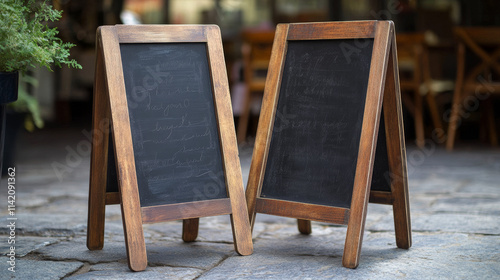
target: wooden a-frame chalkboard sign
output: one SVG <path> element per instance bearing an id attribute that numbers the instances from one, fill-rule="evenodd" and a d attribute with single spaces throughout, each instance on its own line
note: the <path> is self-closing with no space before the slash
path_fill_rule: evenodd
<path id="1" fill-rule="evenodd" d="M 135 26 L 118 25 L 99 27 L 97 34 L 97 53 L 93 107 L 93 131 L 91 163 L 87 247 L 91 250 L 103 249 L 104 238 L 105 205 L 120 204 L 121 208 L 129 268 L 135 271 L 144 270 L 148 265 L 142 224 L 183 219 L 183 240 L 188 242 L 197 239 L 199 217 L 230 214 L 236 252 L 242 255 L 250 255 L 253 249 L 249 219 L 247 214 L 241 173 L 220 31 L 216 25 L 145 25 Z"/>
<path id="2" fill-rule="evenodd" d="M 300 233 L 311 234 L 310 220 L 348 225 L 342 264 L 350 269 L 358 266 L 368 202 L 393 205 L 397 246 L 408 249 L 411 245 L 411 235 L 406 160 L 394 26 L 391 21 L 359 21 L 293 24 L 282 24 L 277 27 L 265 90 L 246 194 L 250 220 L 253 227 L 256 213 L 262 213 L 297 218 Z"/>

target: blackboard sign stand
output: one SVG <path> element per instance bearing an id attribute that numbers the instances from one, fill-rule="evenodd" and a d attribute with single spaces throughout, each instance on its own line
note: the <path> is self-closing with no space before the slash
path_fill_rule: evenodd
<path id="1" fill-rule="evenodd" d="M 247 214 L 229 93 L 228 83 L 219 27 L 212 25 L 148 25 L 134 26 L 119 25 L 99 27 L 97 34 L 97 53 L 93 107 L 93 132 L 91 162 L 87 246 L 91 250 L 102 250 L 104 239 L 105 205 L 120 204 L 121 208 L 129 268 L 134 271 L 143 271 L 148 264 L 142 224 L 183 219 L 183 241 L 194 241 L 197 237 L 199 217 L 230 214 L 233 232 L 235 249 L 240 255 L 250 255 L 253 249 L 249 220 Z M 170 179 L 163 179 L 167 172 L 175 179 L 197 179 L 191 191 L 197 191 L 196 187 L 203 187 L 203 180 L 208 180 L 209 190 L 216 190 L 219 181 L 223 191 L 215 198 L 209 194 L 192 198 L 176 196 L 176 192 L 161 193 L 163 189 L 171 185 Z M 189 187 L 184 184 L 174 184 L 173 188 L 181 192 Z M 171 104 L 168 98 L 183 98 L 181 104 Z M 160 158 L 173 155 L 166 153 L 176 147 L 175 158 Z M 211 173 L 215 177 L 220 176 L 222 180 L 209 181 Z M 153 177 L 148 177 L 158 168 L 164 168 Z M 128 86 L 135 81 L 144 82 L 134 87 Z M 133 92 L 138 86 L 143 86 L 141 93 Z M 154 100 L 144 108 L 143 100 Z M 209 157 L 209 153 L 219 153 L 220 157 Z M 154 147 L 153 151 L 139 148 L 148 146 Z M 197 102 L 205 97 L 209 102 Z M 203 147 L 203 140 L 211 141 Z M 154 157 L 153 161 L 148 157 L 151 153 Z M 131 99 L 131 94 L 136 94 L 135 99 Z M 197 157 L 186 158 L 189 154 Z M 115 165 L 116 169 L 109 167 Z"/>
<path id="2" fill-rule="evenodd" d="M 297 218 L 299 231 L 306 234 L 311 233 L 310 220 L 348 225 L 343 260 L 344 267 L 354 268 L 358 266 L 368 202 L 393 205 L 397 246 L 406 249 L 411 246 L 411 235 L 406 160 L 394 26 L 391 21 L 360 21 L 356 22 L 342 22 L 287 24 L 278 25 L 273 48 L 268 75 L 246 194 L 247 203 L 252 227 L 256 213 L 262 213 Z"/>

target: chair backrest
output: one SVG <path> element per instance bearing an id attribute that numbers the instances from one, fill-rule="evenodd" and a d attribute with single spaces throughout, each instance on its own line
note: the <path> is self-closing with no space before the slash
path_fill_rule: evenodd
<path id="1" fill-rule="evenodd" d="M 400 72 L 400 85 L 403 91 L 409 89 L 414 90 L 418 88 L 423 81 L 422 72 L 422 57 L 425 45 L 425 37 L 423 33 L 400 33 L 396 34 L 398 61 Z"/>
<path id="2" fill-rule="evenodd" d="M 398 33 L 396 36 L 397 43 L 397 47 L 398 59 L 413 59 L 415 56 L 420 54 L 425 43 L 425 37 L 423 33 Z"/>
<path id="3" fill-rule="evenodd" d="M 483 73 L 490 73 L 494 72 L 500 77 L 500 27 L 456 27 L 454 31 L 458 41 L 458 60 L 465 60 L 465 56 L 466 54 L 465 49 L 469 50 L 481 59 L 480 63 L 470 70 L 464 80 L 470 82 L 475 81 L 478 76 Z"/>
<path id="4" fill-rule="evenodd" d="M 490 45 L 500 45 L 500 27 L 455 27 L 455 34 L 459 40 L 466 41 L 466 37 L 468 37 L 472 40 L 477 44 L 485 46 Z"/>
<path id="5" fill-rule="evenodd" d="M 244 75 L 245 81 L 252 89 L 259 90 L 263 90 L 265 84 L 261 81 L 265 78 L 271 55 L 272 47 L 274 38 L 275 30 L 245 30 L 242 34 L 243 43 L 242 47 L 242 51 L 244 63 Z M 258 82 L 254 81 L 258 80 Z"/>

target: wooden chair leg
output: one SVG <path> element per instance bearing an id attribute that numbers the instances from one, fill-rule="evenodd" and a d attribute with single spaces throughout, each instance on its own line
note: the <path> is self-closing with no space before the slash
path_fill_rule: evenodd
<path id="1" fill-rule="evenodd" d="M 436 93 L 432 88 L 432 82 L 430 66 L 429 56 L 428 49 L 424 46 L 422 53 L 422 75 L 424 83 L 427 89 L 426 98 L 435 131 L 439 131 L 435 135 L 439 138 L 437 139 L 439 143 L 443 143 L 447 140 L 444 134 L 443 122 L 442 124 L 442 118 L 439 113 L 438 107 L 435 99 Z"/>
<path id="2" fill-rule="evenodd" d="M 487 129 L 491 145 L 495 147 L 498 146 L 498 139 L 496 131 L 496 127 L 495 123 L 494 114 L 493 104 L 491 98 L 489 98 L 484 102 L 488 125 L 488 129 Z"/>
<path id="3" fill-rule="evenodd" d="M 446 148 L 449 151 L 453 150 L 455 140 L 456 132 L 458 125 L 459 117 L 460 109 L 461 111 L 460 105 L 462 93 L 462 88 L 464 73 L 465 65 L 465 46 L 461 42 L 457 49 L 457 76 L 454 93 L 452 104 L 451 113 L 449 121 L 447 137 Z"/>
<path id="4" fill-rule="evenodd" d="M 194 242 L 196 239 L 198 235 L 199 225 L 199 218 L 194 218 L 192 219 L 184 219 L 183 222 L 183 227 L 182 238 L 184 242 Z"/>
<path id="5" fill-rule="evenodd" d="M 415 105 L 415 125 L 416 139 L 416 143 L 418 147 L 423 148 L 425 144 L 424 124 L 423 119 L 423 106 L 422 97 L 418 91 L 415 91 L 414 101 Z"/>
<path id="6" fill-rule="evenodd" d="M 447 138 L 446 149 L 449 151 L 453 150 L 455 141 L 456 131 L 458 127 L 460 110 L 460 99 L 459 96 L 457 101 L 456 102 L 454 97 L 454 100 L 452 104 L 451 112 L 448 129 Z"/>
<path id="7" fill-rule="evenodd" d="M 253 99 L 252 92 L 248 89 L 245 93 L 245 99 L 243 111 L 241 115 L 238 123 L 237 134 L 237 142 L 240 143 L 244 142 L 246 139 L 249 120 L 250 116 L 251 106 Z"/>
<path id="8" fill-rule="evenodd" d="M 312 232 L 311 221 L 307 220 L 297 219 L 298 227 L 299 232 L 302 234 L 311 234 Z"/>
<path id="9" fill-rule="evenodd" d="M 484 143 L 488 143 L 490 141 L 489 136 L 489 118 L 487 110 L 486 101 L 482 101 L 480 105 L 480 110 L 481 110 L 479 122 L 479 138 L 480 142 Z"/>
<path id="10" fill-rule="evenodd" d="M 426 100 L 428 104 L 431 116 L 433 123 L 435 129 L 444 132 L 444 128 L 443 124 L 442 119 L 440 116 L 439 111 L 433 91 L 429 91 L 426 96 Z M 440 134 L 439 139 L 438 138 L 439 143 L 444 143 L 445 141 L 445 136 L 444 134 Z"/>
<path id="11" fill-rule="evenodd" d="M 404 105 L 410 114 L 414 119 L 415 116 L 415 106 L 413 101 L 411 97 L 407 92 L 405 92 L 401 94 L 403 106 Z"/>

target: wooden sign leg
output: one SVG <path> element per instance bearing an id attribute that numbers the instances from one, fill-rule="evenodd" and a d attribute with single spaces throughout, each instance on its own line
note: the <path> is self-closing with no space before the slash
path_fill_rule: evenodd
<path id="1" fill-rule="evenodd" d="M 105 208 L 106 182 L 107 172 L 102 172 L 107 169 L 108 141 L 109 131 L 100 131 L 101 124 L 103 120 L 109 120 L 109 106 L 107 92 L 105 88 L 104 74 L 102 60 L 102 50 L 97 49 L 97 54 L 94 93 L 92 129 L 93 134 L 92 141 L 91 163 L 90 178 L 87 234 L 87 247 L 91 250 L 99 250 L 103 248 L 104 242 Z"/>
<path id="2" fill-rule="evenodd" d="M 411 247 L 411 227 L 407 173 L 406 158 L 406 151 L 404 139 L 404 132 L 402 114 L 401 95 L 400 93 L 398 68 L 396 63 L 397 58 L 395 39 L 393 36 L 389 58 L 388 71 L 386 77 L 386 82 L 384 98 L 384 103 L 385 125 L 386 129 L 388 158 L 390 170 L 391 186 L 391 190 L 394 199 L 393 206 L 396 239 L 397 247 L 407 249 Z"/>
<path id="3" fill-rule="evenodd" d="M 311 221 L 307 220 L 297 219 L 298 229 L 301 234 L 311 234 L 312 232 Z"/>
<path id="4" fill-rule="evenodd" d="M 367 93 L 359 148 L 353 192 L 343 257 L 342 264 L 348 268 L 355 268 L 358 266 L 364 231 L 368 201 L 370 191 L 378 132 L 387 70 L 388 57 L 390 50 L 391 39 L 394 35 L 393 24 L 391 23 L 382 21 L 377 23 L 375 38 L 373 48 L 373 52 L 368 83 L 368 93 Z"/>
<path id="5" fill-rule="evenodd" d="M 97 30 L 98 48 L 102 48 L 102 56 L 105 67 L 98 67 L 106 72 L 99 77 L 106 77 L 106 88 L 108 89 L 110 114 L 112 121 L 112 134 L 120 137 L 113 137 L 114 157 L 116 161 L 116 171 L 118 178 L 122 217 L 128 262 L 129 268 L 134 271 L 140 271 L 145 270 L 147 263 L 147 258 L 146 249 L 142 224 L 142 213 L 140 205 L 139 194 L 137 186 L 137 182 L 132 140 L 125 85 L 121 79 L 117 69 L 122 69 L 122 63 L 119 55 L 111 55 L 120 53 L 118 36 L 114 26 L 102 26 Z M 100 172 L 104 173 L 107 168 L 101 168 Z M 108 141 L 103 141 L 103 145 L 108 145 Z"/>
<path id="6" fill-rule="evenodd" d="M 235 250 L 241 255 L 249 255 L 253 253 L 253 247 L 251 230 L 249 218 L 246 211 L 247 211 L 246 203 L 244 193 L 242 188 L 237 188 L 232 186 L 239 186 L 228 183 L 228 193 L 231 200 L 232 213 L 230 216 L 234 241 Z M 238 147 L 235 144 L 234 147 Z M 239 169 L 239 163 L 238 166 Z"/>
<path id="7" fill-rule="evenodd" d="M 247 206 L 243 189 L 240 162 L 238 156 L 238 149 L 234 127 L 234 122 L 230 108 L 222 104 L 231 104 L 229 92 L 222 90 L 214 90 L 216 110 L 219 121 L 219 135 L 221 138 L 222 151 L 224 159 L 227 193 L 231 201 L 231 214 L 230 216 L 234 241 L 235 250 L 241 255 L 250 255 L 253 251 L 253 246 L 249 218 L 247 214 Z M 213 27 L 208 30 L 208 38 L 214 39 L 208 41 L 208 54 L 212 59 L 210 60 L 212 73 L 214 81 L 219 81 L 219 84 L 213 88 L 224 89 L 229 89 L 226 69 L 223 63 L 223 58 L 218 64 L 214 58 L 219 57 L 223 52 L 221 35 L 218 27 Z"/>
<path id="8" fill-rule="evenodd" d="M 194 242 L 196 239 L 198 235 L 199 223 L 199 218 L 194 218 L 192 219 L 184 219 L 183 222 L 183 227 L 182 238 L 184 242 Z"/>

